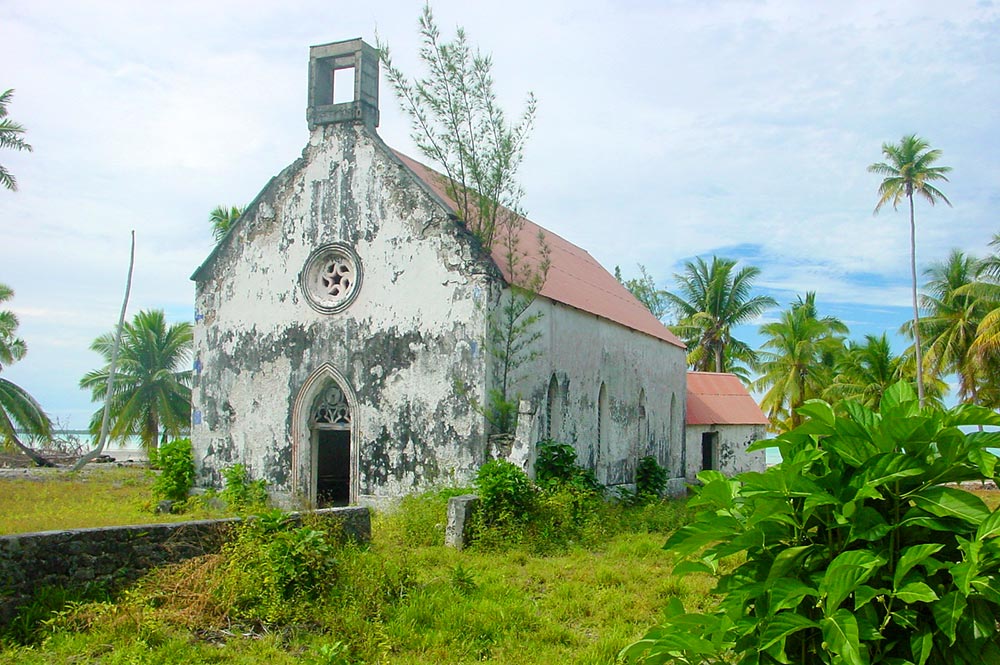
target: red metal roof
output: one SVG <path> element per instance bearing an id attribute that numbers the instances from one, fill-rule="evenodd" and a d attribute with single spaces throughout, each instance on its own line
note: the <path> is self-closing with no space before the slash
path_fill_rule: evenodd
<path id="1" fill-rule="evenodd" d="M 687 377 L 687 407 L 686 422 L 690 425 L 731 425 L 768 424 L 768 420 L 736 375 L 726 373 L 688 372 Z"/>
<path id="2" fill-rule="evenodd" d="M 537 265 L 539 246 L 538 235 L 541 230 L 550 251 L 550 268 L 540 293 L 547 298 L 596 315 L 682 348 L 684 344 L 586 251 L 558 235 L 523 217 L 524 223 L 519 232 L 517 248 L 525 253 L 527 263 Z M 446 191 L 444 176 L 399 152 L 394 151 L 395 155 L 454 212 L 458 209 L 456 204 Z M 493 258 L 509 283 L 510 279 L 501 243 L 497 242 L 492 250 Z"/>

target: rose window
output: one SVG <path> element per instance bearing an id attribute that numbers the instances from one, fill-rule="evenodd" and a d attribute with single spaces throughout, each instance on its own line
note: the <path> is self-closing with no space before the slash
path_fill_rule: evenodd
<path id="1" fill-rule="evenodd" d="M 360 288 L 361 276 L 361 268 L 360 259 L 350 247 L 340 243 L 335 243 L 319 248 L 310 258 L 302 275 L 301 280 L 304 292 L 310 304 L 321 313 L 332 313 L 341 311 L 351 304 Z"/>

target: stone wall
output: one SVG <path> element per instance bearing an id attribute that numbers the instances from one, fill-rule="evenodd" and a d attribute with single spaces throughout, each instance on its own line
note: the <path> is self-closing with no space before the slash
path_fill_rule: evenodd
<path id="1" fill-rule="evenodd" d="M 226 538 L 229 529 L 240 522 L 239 518 L 174 523 L 53 531 L 0 536 L 0 625 L 6 624 L 14 615 L 18 606 L 29 600 L 34 592 L 45 586 L 80 587 L 88 583 L 103 584 L 114 590 L 134 581 L 152 568 L 217 551 Z M 367 543 L 371 536 L 370 514 L 367 508 L 349 507 L 316 511 L 322 518 L 341 521 L 344 535 Z"/>

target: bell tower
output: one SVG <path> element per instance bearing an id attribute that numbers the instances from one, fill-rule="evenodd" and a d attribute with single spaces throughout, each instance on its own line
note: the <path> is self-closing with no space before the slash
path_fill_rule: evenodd
<path id="1" fill-rule="evenodd" d="M 373 129 L 379 125 L 378 97 L 379 75 L 379 61 L 378 50 L 358 38 L 310 47 L 309 80 L 309 93 L 307 119 L 310 130 L 322 125 L 347 122 L 352 123 L 360 122 Z"/>

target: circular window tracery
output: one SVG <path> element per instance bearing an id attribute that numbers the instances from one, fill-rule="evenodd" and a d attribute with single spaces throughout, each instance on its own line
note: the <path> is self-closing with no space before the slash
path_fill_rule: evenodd
<path id="1" fill-rule="evenodd" d="M 356 296 L 360 287 L 362 274 L 360 259 L 350 246 L 340 243 L 333 243 L 324 246 L 315 251 L 309 259 L 301 276 L 302 288 L 309 302 L 314 308 L 323 313 L 334 313 L 342 310 L 349 306 Z"/>

